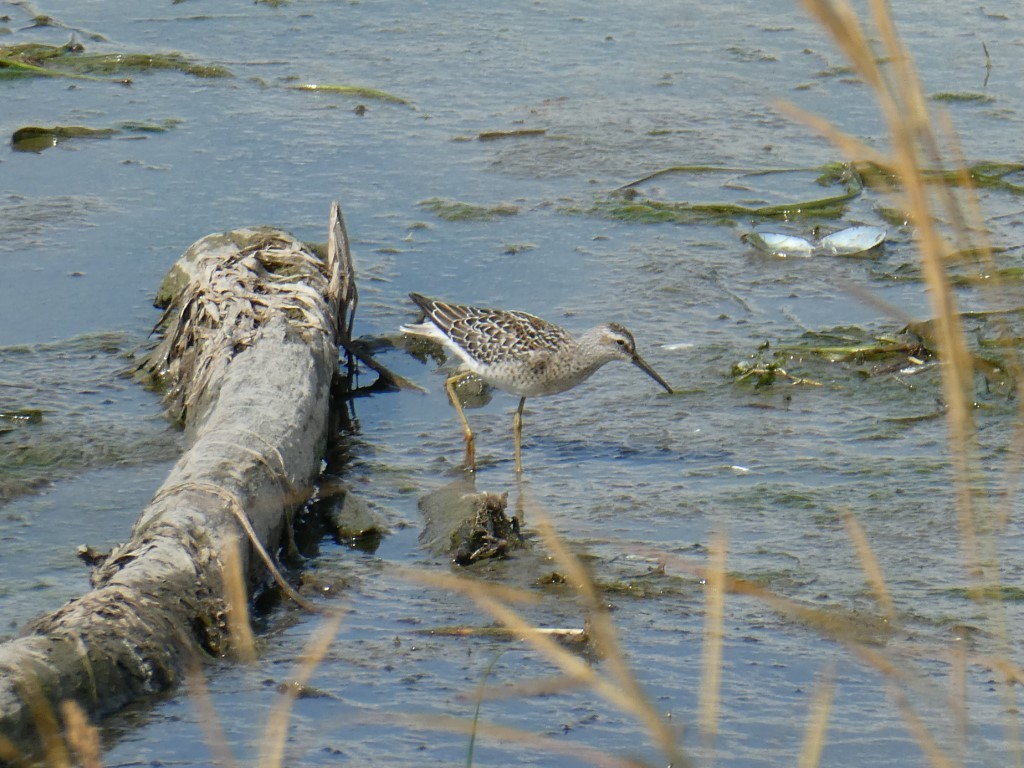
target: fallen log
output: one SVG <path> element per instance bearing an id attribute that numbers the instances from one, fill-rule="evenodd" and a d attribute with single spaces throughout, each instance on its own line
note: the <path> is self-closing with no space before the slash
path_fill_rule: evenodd
<path id="1" fill-rule="evenodd" d="M 286 233 L 261 227 L 210 236 L 194 244 L 173 269 L 163 294 L 168 303 L 162 339 L 138 368 L 164 382 L 171 414 L 183 423 L 188 448 L 134 526 L 130 540 L 115 548 L 91 574 L 93 590 L 29 624 L 18 638 L 0 645 L 0 762 L 18 759 L 19 750 L 38 751 L 49 729 L 42 727 L 40 713 L 59 711 L 59 703 L 71 699 L 94 718 L 113 712 L 139 697 L 174 687 L 196 653 L 222 654 L 230 644 L 227 614 L 246 610 L 225 600 L 224 567 L 225 554 L 237 546 L 243 576 L 250 586 L 268 577 L 268 554 L 290 541 L 290 515 L 308 499 L 320 468 L 328 435 L 330 386 L 338 368 L 338 345 L 347 345 L 356 298 L 351 257 L 339 206 L 332 204 L 328 253 L 324 260 Z"/>

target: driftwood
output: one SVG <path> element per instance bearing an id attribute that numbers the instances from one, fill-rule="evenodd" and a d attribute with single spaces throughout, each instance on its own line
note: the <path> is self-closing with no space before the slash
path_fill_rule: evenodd
<path id="1" fill-rule="evenodd" d="M 284 232 L 262 228 L 207 237 L 193 245 L 172 271 L 177 285 L 165 317 L 163 339 L 138 368 L 165 380 L 171 413 L 184 424 L 189 446 L 134 527 L 130 540 L 116 548 L 92 573 L 93 591 L 32 622 L 18 638 L 0 646 L 0 764 L 21 748 L 38 749 L 40 712 L 59 712 L 59 702 L 72 699 L 95 718 L 117 710 L 138 697 L 173 687 L 196 652 L 219 654 L 229 645 L 223 566 L 226 551 L 237 545 L 244 577 L 252 584 L 267 577 L 266 554 L 290 542 L 290 514 L 308 499 L 319 470 L 327 439 L 330 386 L 338 367 L 338 344 L 346 344 L 356 300 L 351 257 L 338 203 L 332 205 L 330 239 L 326 262 Z"/>

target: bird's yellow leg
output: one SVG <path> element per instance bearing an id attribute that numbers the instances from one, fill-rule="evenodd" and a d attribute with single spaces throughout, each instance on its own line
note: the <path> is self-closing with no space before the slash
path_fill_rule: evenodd
<path id="1" fill-rule="evenodd" d="M 516 474 L 522 474 L 521 453 L 522 414 L 526 398 L 522 397 L 513 418 L 514 448 Z"/>
<path id="2" fill-rule="evenodd" d="M 446 382 L 446 388 L 452 404 L 456 410 L 462 424 L 466 446 L 465 465 L 472 471 L 476 471 L 474 436 L 470 428 L 457 394 L 454 387 L 470 374 L 463 372 L 449 377 Z"/>

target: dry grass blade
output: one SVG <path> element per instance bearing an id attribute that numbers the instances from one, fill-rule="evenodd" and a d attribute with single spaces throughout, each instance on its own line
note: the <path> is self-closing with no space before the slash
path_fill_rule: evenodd
<path id="1" fill-rule="evenodd" d="M 256 658 L 255 644 L 250 622 L 248 606 L 248 592 L 243 574 L 237 539 L 232 539 L 222 556 L 223 562 L 222 577 L 224 582 L 225 600 L 227 604 L 227 622 L 232 651 L 237 658 L 246 663 L 252 663 Z"/>
<path id="2" fill-rule="evenodd" d="M 717 730 L 720 695 L 725 596 L 726 562 L 728 543 L 726 535 L 719 531 L 713 535 L 709 544 L 709 554 L 705 582 L 706 605 L 703 644 L 702 672 L 699 705 L 701 736 L 708 765 L 713 764 L 714 748 Z"/>
<path id="3" fill-rule="evenodd" d="M 859 557 L 862 569 L 880 608 L 888 621 L 895 621 L 895 610 L 881 568 L 867 539 L 865 532 L 851 510 L 845 509 L 842 515 L 849 536 Z"/>
<path id="4" fill-rule="evenodd" d="M 964 764 L 967 752 L 970 724 L 967 704 L 968 656 L 962 642 L 953 644 L 950 662 L 950 689 L 948 695 L 948 699 L 954 725 L 953 734 L 956 741 L 957 754 L 954 761 L 959 764 Z"/>
<path id="5" fill-rule="evenodd" d="M 804 6 L 832 35 L 842 51 L 875 90 L 881 90 L 885 85 L 880 71 L 875 63 L 871 44 L 860 25 L 854 11 L 846 2 L 831 2 L 827 0 L 804 0 Z"/>
<path id="6" fill-rule="evenodd" d="M 914 736 L 932 765 L 936 768 L 953 768 L 954 764 L 950 759 L 946 757 L 943 751 L 909 702 L 903 690 L 890 680 L 887 686 L 890 697 L 895 703 L 901 714 L 908 729 Z"/>
<path id="7" fill-rule="evenodd" d="M 466 764 L 467 768 L 471 768 L 473 764 L 477 734 L 480 723 L 480 715 L 481 709 L 484 699 L 484 693 L 488 680 L 504 651 L 499 651 L 493 658 L 486 668 L 477 688 L 472 724 L 467 752 Z"/>
<path id="8" fill-rule="evenodd" d="M 1001 362 L 1017 385 L 1018 414 L 1012 438 L 1008 446 L 1002 491 L 998 498 L 999 504 L 995 506 L 992 542 L 998 533 L 1009 521 L 1024 472 L 1024 370 L 1014 332 L 1003 318 L 996 318 L 998 333 L 1006 343 L 1007 353 L 1001 356 Z M 970 242 L 958 243 L 959 250 L 977 252 L 989 274 L 982 285 L 1001 300 L 1005 288 L 994 258 L 983 216 L 975 190 L 973 176 L 964 158 L 954 130 L 948 115 L 943 115 L 942 124 L 957 159 L 957 174 L 960 186 L 964 191 L 964 204 L 967 208 L 966 219 L 975 225 L 971 229 L 979 243 L 974 248 Z"/>
<path id="9" fill-rule="evenodd" d="M 888 156 L 853 136 L 839 129 L 826 119 L 820 116 L 802 109 L 789 102 L 781 101 L 775 103 L 776 108 L 785 113 L 791 118 L 805 124 L 826 138 L 838 147 L 847 157 L 856 158 L 858 162 L 866 161 L 880 168 L 887 168 L 891 166 L 891 160 Z"/>
<path id="10" fill-rule="evenodd" d="M 78 765 L 82 768 L 102 768 L 101 748 L 98 729 L 90 723 L 85 713 L 77 703 L 71 700 L 67 700 L 61 703 L 61 710 L 64 723 L 67 743 L 75 753 L 78 759 Z"/>
<path id="11" fill-rule="evenodd" d="M 548 634 L 540 632 L 529 622 L 506 604 L 510 589 L 449 575 L 421 572 L 409 572 L 408 577 L 435 587 L 458 593 L 470 598 L 480 607 L 513 632 L 527 641 L 559 668 L 570 679 L 586 685 L 596 685 L 600 681 L 593 668 L 577 655 L 567 650 Z M 518 592 L 517 599 L 533 598 L 526 593 Z"/>
<path id="12" fill-rule="evenodd" d="M 213 754 L 215 764 L 220 768 L 236 768 L 236 763 L 215 707 L 210 696 L 200 662 L 200 658 L 197 653 L 191 657 L 185 669 L 185 678 L 190 700 L 197 713 L 199 723 L 204 735 L 204 741 Z"/>
<path id="13" fill-rule="evenodd" d="M 260 541 L 259 534 L 255 531 L 240 499 L 236 494 L 217 485 L 206 482 L 188 482 L 163 487 L 155 496 L 155 500 L 186 490 L 215 496 L 223 501 L 231 515 L 235 518 L 247 536 L 255 551 L 284 595 L 301 607 L 311 613 L 320 613 L 321 609 L 300 595 L 288 582 L 281 573 L 274 559 Z M 262 456 L 263 463 L 267 464 L 265 456 Z"/>
<path id="14" fill-rule="evenodd" d="M 25 766 L 29 763 L 22 754 L 7 737 L 0 735 L 0 764 L 8 764 L 17 768 L 21 768 Z"/>
<path id="15" fill-rule="evenodd" d="M 881 37 L 886 59 L 894 69 L 893 77 L 885 78 L 856 16 L 845 0 L 804 0 L 804 5 L 827 29 L 874 91 L 889 130 L 893 148 L 893 167 L 901 180 L 905 209 L 916 228 L 923 272 L 935 316 L 935 339 L 943 364 L 943 382 L 955 480 L 954 490 L 963 546 L 973 577 L 982 574 L 975 524 L 974 459 L 974 426 L 971 414 L 971 380 L 973 369 L 954 295 L 944 265 L 953 250 L 940 235 L 930 201 L 922 153 L 937 163 L 938 154 L 924 97 L 912 61 L 896 35 L 886 4 L 880 0 L 871 0 L 873 19 Z M 956 206 L 947 194 L 947 207 L 952 211 Z"/>
<path id="16" fill-rule="evenodd" d="M 878 61 L 871 52 L 872 48 L 855 14 L 845 0 L 804 0 L 805 7 L 827 28 L 846 55 L 874 89 L 892 138 L 894 151 L 893 162 L 900 174 L 912 206 L 915 223 L 922 228 L 922 250 L 926 261 L 941 252 L 940 241 L 931 214 L 920 155 L 922 143 L 929 155 L 937 155 L 924 98 L 911 59 L 899 41 L 888 15 L 886 4 L 877 0 L 872 1 L 874 22 L 881 32 L 886 59 L 897 70 L 893 78 L 884 78 Z M 941 269 L 927 275 L 930 289 L 945 281 Z M 948 286 L 933 299 L 940 307 L 952 299 Z M 940 279 L 933 285 L 934 278 Z"/>
<path id="17" fill-rule="evenodd" d="M 339 630 L 345 612 L 337 611 L 325 619 L 310 640 L 299 662 L 296 672 L 285 688 L 279 701 L 268 718 L 265 736 L 260 748 L 258 767 L 263 768 L 279 768 L 283 763 L 284 751 L 291 711 L 296 699 L 311 677 L 314 671 L 326 655 Z"/>
<path id="18" fill-rule="evenodd" d="M 877 60 L 857 50 L 867 39 L 846 0 L 804 0 L 804 4 L 826 27 L 857 68 L 871 84 L 887 124 L 893 151 L 892 167 L 899 179 L 906 212 L 915 226 L 921 265 L 934 315 L 934 338 L 941 360 L 953 481 L 953 492 L 963 554 L 973 599 L 989 603 L 992 634 L 1007 652 L 1012 648 L 1009 625 L 1001 599 L 998 534 L 1010 513 L 996 514 L 991 510 L 986 484 L 980 465 L 973 410 L 974 368 L 946 266 L 957 250 L 980 254 L 991 262 L 985 223 L 977 206 L 968 170 L 961 156 L 949 118 L 943 116 L 937 121 L 932 119 L 914 62 L 896 32 L 886 0 L 870 0 L 869 9 L 889 69 L 885 78 Z M 1012 435 L 1003 500 L 1008 511 L 1012 506 L 1024 457 L 1024 418 Z M 965 210 L 953 186 L 926 172 L 928 165 L 941 172 L 945 166 L 934 126 L 941 126 L 967 205 Z M 934 765 L 949 763 L 930 739 L 924 727 L 901 698 L 907 725 L 916 735 Z M 1006 719 L 1007 741 L 1020 764 L 1022 759 L 1018 720 L 1010 715 Z M 1016 697 L 1010 686 L 1000 687 L 1006 713 L 1017 712 Z M 939 231 L 940 213 L 951 223 L 956 248 Z M 963 732 L 966 709 L 963 700 L 953 703 L 953 714 Z M 1019 376 L 1020 365 L 1012 363 Z"/>
<path id="19" fill-rule="evenodd" d="M 563 690 L 574 687 L 588 686 L 614 707 L 637 717 L 654 737 L 674 766 L 685 766 L 689 764 L 676 745 L 676 735 L 656 712 L 632 676 L 623 684 L 622 673 L 613 673 L 610 680 L 597 672 L 595 668 L 578 655 L 564 648 L 550 635 L 533 626 L 496 596 L 510 591 L 506 588 L 485 584 L 438 573 L 410 573 L 409 577 L 436 587 L 466 595 L 503 625 L 530 644 L 560 670 L 564 677 L 538 681 L 535 685 L 521 684 L 514 687 L 514 692 L 551 692 L 557 680 Z M 603 626 L 591 620 L 590 630 L 603 658 L 608 659 L 608 650 L 602 639 L 609 637 L 610 618 L 603 616 Z M 597 597 L 592 583 L 579 561 L 573 557 L 574 563 L 569 569 L 578 577 L 583 574 L 587 582 L 580 592 L 589 591 Z M 615 666 L 629 671 L 621 652 Z M 503 691 L 500 695 L 508 695 L 509 691 Z M 493 692 L 487 691 L 488 698 Z"/>
<path id="20" fill-rule="evenodd" d="M 820 765 L 821 757 L 825 745 L 827 728 L 835 690 L 834 679 L 835 672 L 834 666 L 830 666 L 826 673 L 816 687 L 810 703 L 810 715 L 807 725 L 802 749 L 796 768 L 815 768 Z"/>
<path id="21" fill-rule="evenodd" d="M 37 733 L 46 765 L 50 768 L 69 768 L 72 764 L 54 712 L 47 698 L 34 680 L 30 686 L 22 688 L 19 692 L 23 699 L 27 702 Z"/>
<path id="22" fill-rule="evenodd" d="M 288 316 L 294 325 L 303 328 L 310 344 L 332 344 L 341 331 L 347 332 L 348 325 L 340 322 L 335 298 L 343 293 L 353 301 L 347 308 L 350 314 L 354 311 L 354 285 L 345 283 L 352 262 L 340 217 L 331 231 L 335 247 L 334 260 L 327 264 L 310 253 L 306 246 L 280 231 L 264 229 L 235 230 L 227 240 L 224 235 L 211 235 L 193 244 L 184 258 L 190 265 L 186 283 L 171 300 L 161 341 L 137 367 L 163 381 L 168 386 L 167 402 L 176 419 L 198 404 L 214 372 L 252 342 L 261 327 L 275 317 Z"/>
<path id="23" fill-rule="evenodd" d="M 764 603 L 782 615 L 806 625 L 824 636 L 841 643 L 863 662 L 908 688 L 918 686 L 923 693 L 934 693 L 921 685 L 923 680 L 912 671 L 860 639 L 863 635 L 863 617 L 859 614 L 830 611 L 814 606 L 810 606 L 775 593 L 756 583 L 726 574 L 723 578 L 724 590 L 730 594 L 752 597 Z M 707 567 L 673 557 L 670 561 L 680 570 L 694 573 L 696 577 L 705 581 L 710 578 Z M 868 641 L 874 642 L 869 634 Z"/>
<path id="24" fill-rule="evenodd" d="M 676 734 L 653 706 L 629 668 L 614 626 L 592 580 L 580 561 L 567 550 L 541 509 L 531 508 L 530 515 L 557 563 L 565 572 L 567 580 L 574 585 L 582 597 L 590 618 L 588 629 L 594 646 L 598 648 L 609 671 L 607 676 L 598 673 L 597 668 L 562 646 L 549 634 L 538 629 L 510 607 L 500 596 L 510 593 L 507 588 L 443 574 L 415 573 L 408 576 L 436 587 L 465 595 L 507 628 L 524 639 L 560 670 L 563 676 L 514 687 L 515 692 L 539 691 L 548 694 L 557 681 L 565 688 L 587 686 L 613 706 L 635 717 L 653 736 L 669 763 L 680 767 L 690 763 L 678 748 Z M 517 593 L 516 598 L 533 600 L 532 595 Z"/>
<path id="25" fill-rule="evenodd" d="M 627 663 L 625 653 L 618 638 L 618 633 L 605 604 L 601 600 L 593 581 L 580 560 L 569 551 L 550 523 L 550 518 L 539 505 L 530 503 L 530 515 L 550 552 L 583 597 L 590 616 L 590 632 L 595 646 L 599 648 L 610 672 L 612 684 L 601 683 L 594 688 L 610 703 L 637 718 L 654 737 L 670 764 L 678 766 L 687 765 L 688 761 L 679 748 L 677 734 L 652 704 Z"/>

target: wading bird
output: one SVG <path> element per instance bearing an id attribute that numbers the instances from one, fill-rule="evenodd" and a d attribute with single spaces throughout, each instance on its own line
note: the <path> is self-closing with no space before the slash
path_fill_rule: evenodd
<path id="1" fill-rule="evenodd" d="M 584 381 L 606 363 L 617 360 L 633 363 L 670 393 L 674 390 L 637 352 L 634 337 L 625 327 L 614 323 L 601 324 L 576 337 L 560 327 L 525 312 L 483 308 L 450 303 L 413 293 L 409 296 L 425 313 L 424 322 L 400 327 L 405 334 L 434 340 L 463 361 L 465 367 L 446 380 L 447 391 L 462 423 L 466 444 L 466 467 L 476 470 L 474 438 L 454 387 L 467 376 L 473 373 L 489 385 L 521 397 L 513 418 L 515 462 L 517 474 L 522 472 L 521 455 L 522 414 L 526 398 L 563 392 Z"/>

